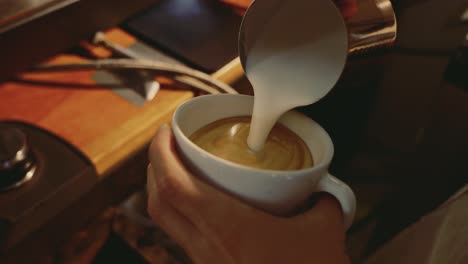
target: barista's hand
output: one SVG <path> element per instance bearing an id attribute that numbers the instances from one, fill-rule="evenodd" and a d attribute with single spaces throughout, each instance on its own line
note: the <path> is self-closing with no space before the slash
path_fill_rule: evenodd
<path id="1" fill-rule="evenodd" d="M 342 12 L 345 18 L 349 18 L 357 12 L 357 0 L 333 0 L 340 9 Z M 220 1 L 238 8 L 245 9 L 248 7 L 253 0 L 218 0 Z"/>
<path id="2" fill-rule="evenodd" d="M 309 211 L 301 215 L 290 218 L 275 217 L 253 208 L 199 180 L 186 169 L 176 155 L 172 133 L 169 127 L 162 127 L 154 138 L 149 151 L 150 165 L 148 169 L 148 211 L 153 220 L 158 224 L 175 240 L 183 247 L 195 263 L 205 264 L 220 263 L 251 264 L 273 263 L 333 263 L 340 264 L 349 262 L 345 252 L 344 242 L 345 236 L 339 204 L 332 198 L 325 196 Z"/>

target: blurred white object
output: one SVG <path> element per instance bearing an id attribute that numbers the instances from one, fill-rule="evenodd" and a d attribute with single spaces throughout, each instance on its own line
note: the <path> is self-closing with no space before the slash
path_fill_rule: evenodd
<path id="1" fill-rule="evenodd" d="M 403 231 L 379 250 L 364 263 L 368 264 L 392 264 L 396 263 L 403 264 L 463 264 L 468 263 L 468 184 L 437 209 L 428 215 L 423 217 L 419 221 Z"/>

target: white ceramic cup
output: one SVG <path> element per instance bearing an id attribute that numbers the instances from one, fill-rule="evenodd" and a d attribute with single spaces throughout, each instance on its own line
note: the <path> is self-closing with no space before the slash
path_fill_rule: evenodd
<path id="1" fill-rule="evenodd" d="M 253 97 L 244 95 L 220 94 L 216 95 L 208 95 L 194 98 L 179 106 L 174 113 L 172 124 L 177 149 L 183 161 L 194 174 L 248 203 L 256 207 L 276 215 L 287 215 L 303 206 L 312 193 L 319 192 L 327 192 L 334 196 L 340 203 L 343 212 L 345 228 L 349 228 L 354 218 L 356 202 L 354 194 L 350 187 L 330 174 L 328 170 L 333 154 L 333 144 L 327 132 L 313 120 L 302 114 L 295 111 L 290 111 L 283 115 L 279 122 L 287 127 L 304 140 L 311 152 L 315 163 L 313 167 L 300 170 L 280 171 L 257 169 L 237 164 L 220 158 L 205 151 L 190 141 L 188 137 L 197 130 L 217 120 L 230 117 L 243 116 L 251 116 L 253 107 Z"/>

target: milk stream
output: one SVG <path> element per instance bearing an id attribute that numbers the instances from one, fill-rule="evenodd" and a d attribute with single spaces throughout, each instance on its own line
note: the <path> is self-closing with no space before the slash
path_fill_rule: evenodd
<path id="1" fill-rule="evenodd" d="M 303 55 L 311 48 L 307 45 L 294 47 L 294 41 L 306 43 L 307 39 L 299 32 L 291 32 L 290 36 L 285 36 L 278 41 L 275 31 L 286 29 L 281 28 L 284 24 L 275 25 L 275 21 L 279 22 L 278 14 L 270 23 L 269 27 L 275 27 L 275 30 L 266 31 L 259 35 L 257 41 L 251 50 L 248 58 L 246 62 L 246 70 L 249 79 L 254 89 L 254 106 L 249 134 L 247 143 L 250 148 L 255 151 L 260 151 L 263 147 L 269 133 L 282 114 L 293 108 L 313 102 L 314 100 L 309 95 L 303 96 L 311 91 L 311 80 L 308 78 L 306 70 L 312 65 L 307 65 L 307 60 L 313 59 Z M 301 37 L 304 39 L 297 39 Z"/>
<path id="2" fill-rule="evenodd" d="M 320 10 L 318 1 L 284 1 L 285 3 L 273 12 L 260 33 L 255 36 L 255 42 L 250 48 L 245 65 L 245 72 L 254 89 L 254 106 L 247 144 L 254 152 L 262 149 L 269 133 L 273 126 L 285 112 L 297 107 L 311 104 L 317 101 L 330 91 L 341 73 L 343 68 L 347 52 L 347 34 L 341 18 L 331 16 L 327 12 L 311 15 L 310 10 Z"/>

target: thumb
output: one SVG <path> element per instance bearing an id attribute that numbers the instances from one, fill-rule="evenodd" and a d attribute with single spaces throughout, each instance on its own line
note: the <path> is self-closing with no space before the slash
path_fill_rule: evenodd
<path id="1" fill-rule="evenodd" d="M 236 198 L 201 180 L 187 169 L 179 158 L 174 148 L 175 143 L 171 131 L 168 127 L 164 126 L 159 129 L 150 146 L 149 151 L 149 157 L 159 195 L 174 207 L 177 211 L 183 215 L 196 225 L 201 230 L 215 229 L 220 233 L 238 230 L 242 223 L 246 223 L 254 218 L 260 218 L 267 217 L 267 214 L 257 210 L 245 204 Z M 231 219 L 226 222 L 223 219 Z"/>

